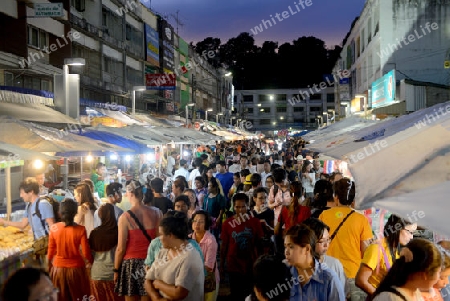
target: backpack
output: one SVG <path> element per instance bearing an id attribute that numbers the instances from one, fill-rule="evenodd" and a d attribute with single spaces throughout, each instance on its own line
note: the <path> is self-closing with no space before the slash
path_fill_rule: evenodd
<path id="1" fill-rule="evenodd" d="M 60 203 L 54 199 L 54 198 L 47 195 L 48 196 L 41 196 L 36 202 L 35 212 L 36 216 L 40 219 L 44 229 L 46 229 L 45 225 L 45 221 L 42 220 L 42 216 L 39 207 L 40 200 L 45 200 L 51 204 L 52 205 L 55 223 L 61 221 L 59 210 L 60 208 Z"/>

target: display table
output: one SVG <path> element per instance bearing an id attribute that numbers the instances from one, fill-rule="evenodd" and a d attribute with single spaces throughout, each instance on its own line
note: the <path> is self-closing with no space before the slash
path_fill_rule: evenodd
<path id="1" fill-rule="evenodd" d="M 22 264 L 21 259 L 21 254 L 19 253 L 14 255 L 13 255 L 6 258 L 2 261 L 0 263 L 1 267 L 0 272 L 0 286 L 4 286 L 3 285 L 8 278 L 10 276 L 16 271 L 21 268 Z"/>

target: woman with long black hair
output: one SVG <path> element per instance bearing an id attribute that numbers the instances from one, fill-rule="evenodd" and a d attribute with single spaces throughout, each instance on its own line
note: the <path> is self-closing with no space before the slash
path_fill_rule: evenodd
<path id="1" fill-rule="evenodd" d="M 392 266 L 396 259 L 400 258 L 400 247 L 407 245 L 413 237 L 413 233 L 416 229 L 417 225 L 410 222 L 395 215 L 391 215 L 384 227 L 383 237 L 380 242 L 376 242 L 370 245 L 366 250 L 358 272 L 355 279 L 356 285 L 370 295 L 372 295 Z"/>
<path id="2" fill-rule="evenodd" d="M 125 297 L 120 297 L 114 293 L 114 258 L 118 240 L 118 228 L 113 205 L 108 203 L 101 206 L 98 211 L 98 214 L 101 221 L 101 225 L 93 230 L 89 238 L 90 247 L 94 254 L 94 262 L 91 269 L 91 282 L 92 294 L 95 298 L 95 300 L 100 300 L 104 299 L 114 301 L 123 301 Z"/>
<path id="3" fill-rule="evenodd" d="M 74 218 L 77 213 L 78 204 L 71 199 L 66 199 L 61 202 L 61 222 L 54 224 L 50 232 L 47 257 L 49 265 L 50 276 L 55 287 L 59 288 L 59 301 L 81 300 L 86 296 L 90 296 L 90 288 L 89 277 L 87 271 L 93 261 L 88 241 L 85 227 L 75 223 Z M 85 260 L 89 262 L 87 266 Z M 81 249 L 83 256 L 81 255 L 80 250 Z"/>

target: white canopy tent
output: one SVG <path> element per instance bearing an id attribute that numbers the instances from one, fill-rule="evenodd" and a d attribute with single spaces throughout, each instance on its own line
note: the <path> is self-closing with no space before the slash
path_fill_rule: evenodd
<path id="1" fill-rule="evenodd" d="M 412 217 L 422 211 L 421 217 L 417 220 L 419 224 L 441 232 L 450 236 L 450 228 L 441 225 L 447 218 L 449 205 L 443 203 L 450 194 L 450 101 L 381 123 L 352 133 L 343 138 L 337 137 L 331 141 L 327 141 L 328 146 L 315 149 L 313 144 L 311 148 L 319 151 L 334 158 L 347 161 L 350 170 L 357 184 L 356 195 L 356 208 L 365 209 L 374 206 L 396 213 L 406 218 Z"/>
<path id="2" fill-rule="evenodd" d="M 335 137 L 356 131 L 363 128 L 368 127 L 375 124 L 380 123 L 380 121 L 371 120 L 362 118 L 358 116 L 351 116 L 338 122 L 332 124 L 326 127 L 315 130 L 304 135 L 302 138 L 307 141 L 312 141 L 317 144 L 323 141 L 327 141 Z"/>

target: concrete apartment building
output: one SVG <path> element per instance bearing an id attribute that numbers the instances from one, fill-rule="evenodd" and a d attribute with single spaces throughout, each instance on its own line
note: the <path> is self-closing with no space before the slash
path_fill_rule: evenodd
<path id="1" fill-rule="evenodd" d="M 296 130 L 317 128 L 320 122 L 321 124 L 331 122 L 335 113 L 335 96 L 333 87 L 328 87 L 317 92 L 311 93 L 311 89 L 304 88 L 298 89 L 278 89 L 256 90 L 235 90 L 235 101 L 236 113 L 232 117 L 236 117 L 233 124 L 245 120 L 252 123 L 252 130 L 259 131 L 272 131 L 282 129 L 291 129 Z M 299 101 L 292 101 L 297 98 Z"/>
<path id="2" fill-rule="evenodd" d="M 435 97 L 439 97 L 446 93 L 447 101 L 450 81 L 450 31 L 448 25 L 450 18 L 450 0 L 439 1 L 419 0 L 412 1 L 390 0 L 367 0 L 360 16 L 354 21 L 348 34 L 344 41 L 340 59 L 335 65 L 334 74 L 348 69 L 351 74 L 347 80 L 341 80 L 336 87 L 336 99 L 347 106 L 348 111 L 357 112 L 362 110 L 365 100 L 368 108 L 378 108 L 376 112 L 383 113 L 390 111 L 399 114 L 419 109 L 433 104 Z M 378 96 L 380 91 L 372 88 L 374 83 L 379 83 L 392 70 L 394 82 L 393 90 L 387 91 L 394 96 L 381 106 L 376 105 L 377 101 L 372 98 Z M 384 109 L 380 108 L 393 104 L 396 108 Z M 427 88 L 431 83 L 432 89 Z"/>

